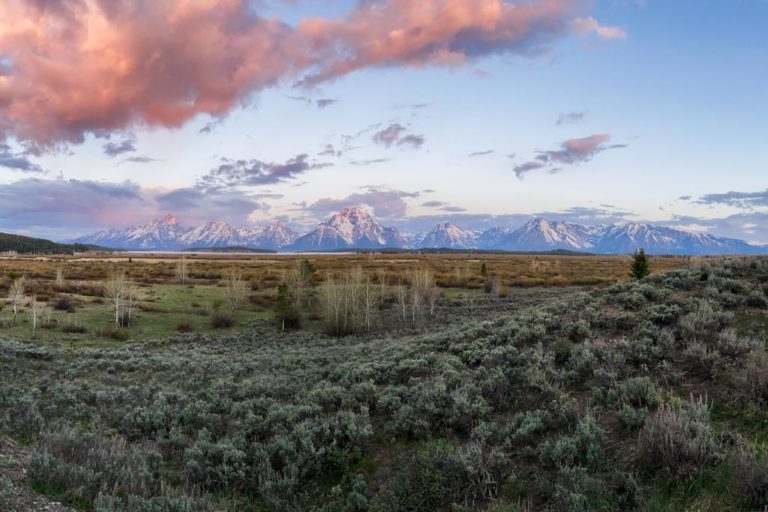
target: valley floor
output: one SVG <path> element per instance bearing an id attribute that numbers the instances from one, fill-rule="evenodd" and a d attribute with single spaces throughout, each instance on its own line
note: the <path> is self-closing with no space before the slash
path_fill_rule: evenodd
<path id="1" fill-rule="evenodd" d="M 470 311 L 464 302 L 447 298 L 432 323 L 423 328 L 341 338 L 311 332 L 279 333 L 268 320 L 256 320 L 241 332 L 218 335 L 194 333 L 111 348 L 75 348 L 0 341 L 0 436 L 0 453 L 9 454 L 0 465 L 0 483 L 20 494 L 19 511 L 61 502 L 74 509 L 104 512 L 248 510 L 374 511 L 687 510 L 758 510 L 768 503 L 768 375 L 768 259 L 744 258 L 698 265 L 600 289 L 533 289 L 514 292 L 504 299 L 488 300 Z M 54 501 L 34 502 L 42 494 Z"/>

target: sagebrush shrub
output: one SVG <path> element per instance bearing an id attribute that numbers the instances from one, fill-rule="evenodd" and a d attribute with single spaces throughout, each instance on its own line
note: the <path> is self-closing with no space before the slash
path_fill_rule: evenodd
<path id="1" fill-rule="evenodd" d="M 689 476 L 697 473 L 707 465 L 714 463 L 717 459 L 720 446 L 719 439 L 711 427 L 709 407 L 705 400 L 699 399 L 675 405 L 662 404 L 646 423 L 639 436 L 638 443 L 638 462 L 643 469 L 648 472 L 664 471 L 676 478 Z"/>

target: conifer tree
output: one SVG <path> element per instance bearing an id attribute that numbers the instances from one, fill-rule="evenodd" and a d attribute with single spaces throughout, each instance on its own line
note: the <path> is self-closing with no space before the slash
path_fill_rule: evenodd
<path id="1" fill-rule="evenodd" d="M 630 274 L 632 278 L 639 280 L 649 275 L 650 273 L 650 264 L 649 259 L 643 248 L 641 248 L 635 252 L 633 256 L 633 260 Z"/>

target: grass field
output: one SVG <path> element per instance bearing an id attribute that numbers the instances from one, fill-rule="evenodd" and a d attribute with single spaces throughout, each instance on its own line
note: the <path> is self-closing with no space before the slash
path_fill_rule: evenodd
<path id="1" fill-rule="evenodd" d="M 208 314 L 213 306 L 226 300 L 221 278 L 232 269 L 240 270 L 249 288 L 248 299 L 234 312 L 236 329 L 241 328 L 251 320 L 270 317 L 275 288 L 299 260 L 308 259 L 316 266 L 317 281 L 347 272 L 357 265 L 374 280 L 384 279 L 393 284 L 407 281 L 406 273 L 415 268 L 431 268 L 444 299 L 455 299 L 471 294 L 480 295 L 491 280 L 498 279 L 505 294 L 514 289 L 536 287 L 601 286 L 628 279 L 629 256 L 574 256 L 473 254 L 359 254 L 317 255 L 185 255 L 189 276 L 185 284 L 176 283 L 175 269 L 181 255 L 126 255 L 107 255 L 0 258 L 0 297 L 5 297 L 14 277 L 27 276 L 27 301 L 33 296 L 46 305 L 34 342 L 98 346 L 115 346 L 110 329 L 114 323 L 110 304 L 103 298 L 102 283 L 115 270 L 124 271 L 140 288 L 138 312 L 127 333 L 130 341 L 140 341 L 174 334 L 181 325 L 184 330 L 205 333 L 217 332 L 210 324 Z M 8 298 L 0 313 L 0 334 L 14 339 L 32 340 L 32 329 L 28 306 L 24 306 L 14 322 Z M 654 257 L 651 262 L 656 272 L 691 265 L 690 259 L 681 257 Z M 69 312 L 56 310 L 55 305 L 62 297 L 73 305 Z M 84 327 L 85 333 L 63 332 L 71 325 Z M 62 272 L 66 286 L 57 286 L 55 282 L 57 271 Z"/>

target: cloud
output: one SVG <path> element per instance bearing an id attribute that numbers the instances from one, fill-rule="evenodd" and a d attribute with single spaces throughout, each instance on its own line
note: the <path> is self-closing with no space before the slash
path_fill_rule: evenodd
<path id="1" fill-rule="evenodd" d="M 398 123 L 394 123 L 375 133 L 372 137 L 373 142 L 384 147 L 389 148 L 393 146 L 419 148 L 424 144 L 425 140 L 424 136 L 411 134 L 407 133 L 407 128 Z"/>
<path id="2" fill-rule="evenodd" d="M 536 161 L 529 161 L 514 167 L 514 171 L 517 177 L 521 179 L 529 172 L 541 169 L 548 166 L 544 163 Z"/>
<path id="3" fill-rule="evenodd" d="M 219 190 L 215 191 L 205 190 L 195 187 L 177 189 L 166 193 L 154 195 L 154 199 L 158 212 L 172 212 L 191 224 L 200 224 L 210 220 L 221 220 L 239 224 L 248 224 L 250 217 L 254 212 L 268 212 L 271 206 L 262 199 L 282 196 L 249 194 L 233 190 Z"/>
<path id="4" fill-rule="evenodd" d="M 593 32 L 601 38 L 611 40 L 623 40 L 627 39 L 627 35 L 626 31 L 620 28 L 601 25 L 597 20 L 590 16 L 591 17 L 579 18 L 573 20 L 572 25 L 575 31 L 580 34 L 585 34 Z"/>
<path id="5" fill-rule="evenodd" d="M 421 193 L 395 190 L 384 187 L 369 186 L 365 188 L 365 192 L 355 193 L 340 199 L 322 198 L 313 203 L 300 205 L 300 211 L 316 218 L 324 218 L 346 207 L 367 207 L 371 209 L 374 215 L 383 219 L 399 219 L 405 217 L 408 206 L 406 200 L 419 197 Z"/>
<path id="6" fill-rule="evenodd" d="M 386 158 L 373 158 L 375 159 L 357 160 L 351 160 L 349 164 L 356 166 L 366 166 L 389 162 L 392 159 Z"/>
<path id="7" fill-rule="evenodd" d="M 14 150 L 8 145 L 0 142 L 0 167 L 27 173 L 41 173 L 45 172 L 42 167 L 30 160 L 26 154 L 12 151 Z"/>
<path id="8" fill-rule="evenodd" d="M 340 100 L 328 98 L 323 98 L 315 100 L 305 96 L 290 96 L 289 94 L 288 98 L 296 101 L 304 103 L 308 105 L 313 105 L 320 109 L 324 109 L 337 103 Z"/>
<path id="9" fill-rule="evenodd" d="M 147 221 L 169 212 L 176 214 L 187 223 L 195 224 L 211 220 L 223 220 L 243 224 L 248 223 L 249 215 L 255 211 L 269 211 L 268 200 L 283 197 L 275 194 L 249 194 L 234 190 L 204 190 L 194 187 L 171 190 L 145 188 L 134 182 L 126 181 L 117 183 L 86 180 L 25 178 L 8 184 L 0 184 L 0 230 L 32 232 L 36 236 L 54 236 L 61 239 L 103 228 L 122 227 Z"/>
<path id="10" fill-rule="evenodd" d="M 343 155 L 342 151 L 335 148 L 333 144 L 325 144 L 324 149 L 318 153 L 318 156 L 322 156 L 339 157 Z"/>
<path id="11" fill-rule="evenodd" d="M 260 186 L 287 181 L 310 170 L 324 168 L 334 164 L 310 162 L 308 154 L 301 154 L 283 163 L 265 162 L 257 159 L 247 160 L 236 160 L 224 159 L 220 165 L 201 178 L 198 184 L 200 188 L 206 189 L 211 188 L 222 188 L 244 186 Z"/>
<path id="12" fill-rule="evenodd" d="M 338 101 L 337 99 L 318 99 L 315 103 L 318 108 L 323 109 L 335 104 L 339 102 Z"/>
<path id="13" fill-rule="evenodd" d="M 704 231 L 713 235 L 741 239 L 749 242 L 763 245 L 768 244 L 768 212 L 746 212 L 724 217 L 710 218 L 691 216 L 675 216 L 672 221 L 664 224 L 681 230 L 691 226 L 698 231 Z"/>
<path id="14" fill-rule="evenodd" d="M 556 122 L 556 125 L 559 126 L 566 124 L 574 124 L 584 119 L 586 112 L 572 112 L 568 113 L 564 113 L 560 114 Z"/>
<path id="15" fill-rule="evenodd" d="M 121 161 L 119 165 L 127 163 L 133 163 L 144 164 L 154 162 L 159 160 L 145 155 L 138 155 L 136 156 L 129 157 Z"/>
<path id="16" fill-rule="evenodd" d="M 452 213 L 465 212 L 467 209 L 460 207 L 451 205 L 447 202 L 433 200 L 422 203 L 421 207 L 431 208 L 447 212 L 454 212 Z"/>
<path id="17" fill-rule="evenodd" d="M 129 138 L 116 142 L 111 141 L 106 143 L 102 146 L 103 151 L 106 155 L 110 157 L 114 157 L 125 153 L 136 152 L 135 140 Z"/>
<path id="18" fill-rule="evenodd" d="M 87 134 L 104 134 L 139 126 L 177 128 L 203 113 L 218 119 L 252 99 L 259 91 L 289 83 L 311 86 L 366 68 L 396 67 L 457 66 L 482 56 L 505 54 L 537 57 L 567 36 L 592 34 L 612 40 L 625 36 L 622 30 L 600 25 L 589 13 L 592 4 L 587 0 L 533 0 L 513 3 L 501 0 L 383 0 L 358 2 L 346 15 L 336 18 L 306 17 L 294 25 L 259 14 L 260 3 L 249 0 L 137 0 L 131 1 L 63 0 L 57 1 L 7 1 L 0 3 L 0 49 L 3 53 L 0 86 L 0 140 L 14 139 L 39 149 L 55 148 L 62 143 L 82 143 Z"/>
<path id="19" fill-rule="evenodd" d="M 495 151 L 491 149 L 488 150 L 478 151 L 468 154 L 468 157 L 475 157 L 486 156 L 494 153 Z"/>
<path id="20" fill-rule="evenodd" d="M 737 192 L 733 191 L 724 193 L 716 193 L 704 195 L 695 201 L 696 203 L 709 205 L 716 204 L 722 204 L 733 207 L 744 209 L 753 209 L 757 207 L 768 207 L 768 188 L 764 191 L 754 192 Z"/>
<path id="21" fill-rule="evenodd" d="M 147 200 L 138 184 L 130 182 L 110 183 L 82 180 L 47 179 L 27 178 L 12 183 L 0 185 L 0 222 L 4 229 L 25 229 L 36 226 L 49 227 L 71 226 L 76 227 L 86 227 L 120 225 L 127 219 L 139 217 L 149 209 Z"/>
<path id="22" fill-rule="evenodd" d="M 556 150 L 540 151 L 534 160 L 515 166 L 514 171 L 518 178 L 522 178 L 526 174 L 532 171 L 547 168 L 550 173 L 560 172 L 562 168 L 553 165 L 576 165 L 589 161 L 599 153 L 612 149 L 625 148 L 626 145 L 621 144 L 607 145 L 612 136 L 606 134 L 596 134 L 589 137 L 569 139 L 561 143 L 560 147 Z"/>

